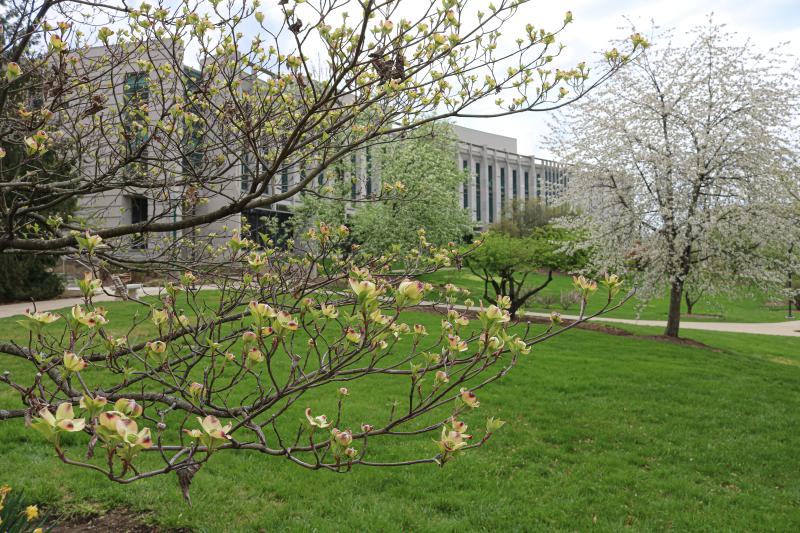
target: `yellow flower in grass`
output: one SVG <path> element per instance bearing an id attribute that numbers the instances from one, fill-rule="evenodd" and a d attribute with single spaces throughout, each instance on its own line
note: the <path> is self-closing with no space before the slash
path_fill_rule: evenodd
<path id="1" fill-rule="evenodd" d="M 32 521 L 39 518 L 39 508 L 35 505 L 30 505 L 26 507 L 25 512 L 26 518 L 28 522 Z"/>

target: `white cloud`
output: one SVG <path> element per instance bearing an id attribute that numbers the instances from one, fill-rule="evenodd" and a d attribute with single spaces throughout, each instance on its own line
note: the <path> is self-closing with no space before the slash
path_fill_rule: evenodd
<path id="1" fill-rule="evenodd" d="M 796 0 L 762 0 L 755 2 L 748 0 L 572 0 L 567 4 L 534 0 L 521 7 L 514 21 L 522 26 L 527 22 L 546 27 L 557 26 L 563 17 L 565 5 L 573 11 L 574 22 L 562 35 L 562 42 L 567 45 L 562 57 L 562 65 L 567 67 L 581 60 L 594 61 L 601 50 L 608 48 L 609 41 L 629 35 L 631 22 L 645 34 L 649 33 L 653 22 L 662 28 L 674 28 L 676 41 L 689 29 L 705 22 L 709 14 L 713 12 L 715 22 L 725 23 L 730 31 L 737 32 L 743 40 L 748 37 L 758 46 L 764 49 L 789 41 L 800 34 L 800 8 Z M 516 136 L 517 140 L 520 153 L 546 157 L 550 154 L 543 149 L 543 140 L 548 134 L 547 122 L 554 117 L 550 112 L 533 112 L 503 118 L 458 120 L 458 124 L 499 134 Z M 784 51 L 800 56 L 800 41 L 789 43 Z"/>

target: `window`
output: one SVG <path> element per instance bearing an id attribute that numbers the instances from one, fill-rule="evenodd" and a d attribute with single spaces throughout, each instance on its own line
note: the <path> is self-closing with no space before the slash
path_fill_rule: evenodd
<path id="1" fill-rule="evenodd" d="M 493 165 L 488 165 L 488 220 L 491 224 L 494 220 L 494 194 L 493 171 Z"/>
<path id="2" fill-rule="evenodd" d="M 512 170 L 512 195 L 515 199 L 518 195 L 518 175 L 517 170 Z"/>
<path id="3" fill-rule="evenodd" d="M 366 150 L 366 167 L 367 165 L 366 174 L 366 180 L 365 185 L 367 198 L 372 195 L 372 159 L 369 146 Z"/>
<path id="4" fill-rule="evenodd" d="M 463 191 L 463 206 L 465 209 L 469 207 L 469 200 L 468 187 L 467 183 L 462 183 Z M 468 175 L 469 169 L 469 162 L 466 160 L 462 160 L 462 166 L 465 175 Z"/>
<path id="5" fill-rule="evenodd" d="M 202 122 L 198 120 L 191 123 L 184 122 L 185 131 L 182 143 L 183 156 L 182 161 L 182 169 L 184 174 L 197 177 L 202 173 L 204 152 L 202 148 L 204 140 L 204 135 Z M 201 107 L 198 105 L 196 94 L 199 90 L 199 84 L 201 77 L 201 72 L 193 69 L 188 69 L 185 90 L 185 97 L 187 104 L 186 109 L 199 117 L 202 113 Z"/>
<path id="6" fill-rule="evenodd" d="M 138 197 L 130 197 L 130 203 L 131 223 L 136 224 L 148 221 L 148 199 L 145 197 Z M 133 238 L 132 248 L 137 249 L 143 249 L 147 247 L 146 239 L 144 234 L 135 234 Z"/>
<path id="7" fill-rule="evenodd" d="M 525 200 L 529 199 L 530 196 L 529 191 L 530 193 L 529 180 L 529 172 L 525 170 L 524 175 L 524 188 Z"/>
<path id="8" fill-rule="evenodd" d="M 250 186 L 254 175 L 252 167 L 252 154 L 249 152 L 245 152 L 240 159 L 241 163 L 240 167 L 241 185 L 241 191 L 249 191 Z"/>
<path id="9" fill-rule="evenodd" d="M 351 199 L 355 200 L 357 193 L 357 183 L 356 160 L 356 155 L 352 153 L 351 158 L 351 166 L 352 170 L 351 179 Z"/>
<path id="10" fill-rule="evenodd" d="M 123 90 L 124 120 L 123 127 L 129 151 L 136 152 L 147 140 L 149 134 L 144 116 L 146 107 L 149 100 L 149 79 L 147 73 L 126 73 Z M 146 148 L 142 150 L 142 155 L 146 155 Z"/>
<path id="11" fill-rule="evenodd" d="M 288 169 L 284 168 L 281 173 L 281 192 L 284 193 L 288 191 L 289 185 L 289 180 Z"/>
<path id="12" fill-rule="evenodd" d="M 481 208 L 481 193 L 480 170 L 480 163 L 476 161 L 475 166 L 475 198 L 476 220 L 480 221 L 482 217 Z"/>
<path id="13" fill-rule="evenodd" d="M 323 186 L 325 182 L 324 171 L 321 171 L 318 175 L 317 180 L 319 188 Z"/>
<path id="14" fill-rule="evenodd" d="M 536 174 L 536 196 L 537 198 L 541 198 L 541 175 L 538 171 Z"/>
<path id="15" fill-rule="evenodd" d="M 500 200 L 502 205 L 506 199 L 506 183 L 505 168 L 501 166 L 500 171 Z"/>

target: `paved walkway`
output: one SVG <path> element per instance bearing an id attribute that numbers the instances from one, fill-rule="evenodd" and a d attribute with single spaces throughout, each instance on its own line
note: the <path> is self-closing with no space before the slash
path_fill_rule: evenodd
<path id="1" fill-rule="evenodd" d="M 796 337 L 800 337 L 800 320 L 769 323 L 698 322 L 683 320 L 680 326 L 682 330 L 699 330 L 740 333 L 772 335 Z M 71 307 L 76 304 L 83 303 L 83 298 L 66 298 L 36 302 L 36 308 L 40 311 L 49 311 Z M 639 326 L 665 327 L 667 322 L 658 320 L 640 320 L 600 317 L 592 320 L 598 321 Z M 0 318 L 10 317 L 22 314 L 28 309 L 32 308 L 31 303 L 18 303 L 14 304 L 0 305 Z M 94 297 L 94 302 L 105 302 L 122 300 L 120 298 L 103 294 Z M 140 296 L 144 293 L 150 295 L 158 294 L 158 289 L 147 287 L 140 290 Z M 525 312 L 526 316 L 549 317 L 548 313 Z M 564 319 L 573 320 L 579 318 L 574 315 L 561 315 Z"/>
<path id="2" fill-rule="evenodd" d="M 682 320 L 680 324 L 680 329 L 702 330 L 711 331 L 770 335 L 800 337 L 800 320 L 792 320 L 783 322 L 765 323 L 706 322 Z M 626 324 L 638 326 L 666 327 L 666 321 L 656 320 L 642 320 L 599 317 L 592 320 L 613 323 Z M 531 316 L 548 317 L 551 315 L 544 313 L 535 313 L 527 312 L 526 315 Z M 579 317 L 572 315 L 561 315 L 565 319 L 576 319 Z"/>

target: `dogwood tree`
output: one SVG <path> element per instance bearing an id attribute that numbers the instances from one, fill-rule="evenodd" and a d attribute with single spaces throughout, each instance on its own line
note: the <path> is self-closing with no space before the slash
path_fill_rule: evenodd
<path id="1" fill-rule="evenodd" d="M 66 312 L 41 311 L 34 303 L 19 323 L 22 334 L 0 342 L 0 383 L 18 401 L 0 407 L 0 419 L 24 421 L 44 436 L 60 460 L 124 484 L 173 472 L 186 492 L 194 474 L 218 453 L 249 453 L 289 460 L 301 467 L 345 472 L 353 468 L 447 463 L 461 453 L 483 445 L 503 423 L 489 416 L 478 432 L 467 433 L 465 417 L 479 407 L 478 393 L 505 374 L 537 343 L 574 326 L 512 329 L 507 298 L 468 313 L 456 308 L 452 290 L 437 303 L 436 328 L 410 321 L 407 311 L 422 302 L 428 287 L 413 277 L 462 260 L 459 251 L 432 245 L 422 236 L 415 249 L 366 255 L 348 248 L 349 228 L 318 223 L 281 248 L 264 236 L 249 238 L 238 214 L 290 198 L 325 180 L 358 151 L 442 118 L 477 114 L 474 105 L 487 98 L 497 99 L 495 115 L 558 107 L 577 98 L 624 63 L 631 51 L 610 53 L 604 71 L 589 83 L 586 65 L 555 69 L 558 32 L 528 26 L 507 44 L 501 31 L 523 2 L 501 1 L 478 8 L 465 0 L 431 2 L 403 17 L 395 0 L 277 2 L 185 1 L 130 6 L 125 2 L 25 0 L 15 3 L 15 23 L 3 28 L 0 118 L 4 142 L 23 157 L 0 157 L 0 253 L 63 254 L 80 260 L 87 273 L 78 283 L 84 300 Z M 114 265 L 166 270 L 162 291 L 153 299 L 128 298 L 126 318 L 117 318 L 95 300 L 105 273 Z M 345 407 L 351 393 L 402 389 L 389 403 L 355 415 Z M 400 458 L 379 452 L 386 439 L 425 438 L 430 454 Z M 136 218 L 109 215 L 118 198 L 131 195 L 152 201 Z M 76 216 L 52 215 L 52 207 L 74 200 Z M 619 287 L 615 280 L 605 310 L 613 308 Z M 635 35 L 629 48 L 637 51 L 645 42 Z M 301 168 L 293 182 L 286 173 Z M 587 284 L 585 298 L 598 287 Z"/>
<path id="2" fill-rule="evenodd" d="M 738 291 L 753 284 L 785 283 L 786 254 L 776 254 L 775 250 L 787 250 L 794 229 L 781 214 L 787 201 L 783 170 L 788 136 L 797 118 L 798 90 L 797 79 L 787 67 L 786 58 L 774 51 L 760 53 L 755 42 L 739 42 L 721 26 L 711 23 L 691 31 L 688 45 L 679 45 L 666 36 L 620 72 L 612 80 L 568 112 L 557 128 L 553 148 L 570 166 L 570 182 L 564 201 L 576 208 L 576 217 L 567 222 L 585 230 L 598 269 L 625 268 L 641 287 L 641 294 L 660 295 L 666 286 L 670 302 L 666 335 L 678 336 L 681 302 L 688 280 L 694 292 Z"/>
<path id="3" fill-rule="evenodd" d="M 196 231 L 219 220 L 232 227 L 241 211 L 272 206 L 293 197 L 323 177 L 329 165 L 348 160 L 357 151 L 441 118 L 480 115 L 475 105 L 487 99 L 497 101 L 491 116 L 557 108 L 579 97 L 623 64 L 627 55 L 609 56 L 604 69 L 590 81 L 586 64 L 556 67 L 559 33 L 573 20 L 570 12 L 554 30 L 527 25 L 519 36 L 504 35 L 502 30 L 524 1 L 508 0 L 480 5 L 464 0 L 443 0 L 406 13 L 398 0 L 279 2 L 275 3 L 183 0 L 177 3 L 143 3 L 135 8 L 124 2 L 29 0 L 15 4 L 15 23 L 4 30 L 0 109 L 4 141 L 18 146 L 27 156 L 20 161 L 1 161 L 4 176 L 14 176 L 19 166 L 29 169 L 21 179 L 4 178 L 2 186 L 0 251 L 35 253 L 76 253 L 76 234 L 88 229 L 105 240 L 106 249 L 97 252 L 110 261 L 122 262 L 121 249 L 135 247 L 141 265 L 175 264 L 192 244 L 191 262 L 201 260 L 204 243 L 197 240 L 198 235 L 226 232 L 220 225 Z M 133 196 L 150 200 L 137 216 L 114 216 L 120 199 Z M 45 215 L 53 205 L 73 199 L 80 205 L 79 215 L 67 219 Z M 640 48 L 643 41 L 635 35 L 629 48 Z M 148 234 L 159 241 L 142 246 Z M 78 169 L 58 176 L 58 168 Z M 56 154 L 49 163 L 44 154 Z"/>

